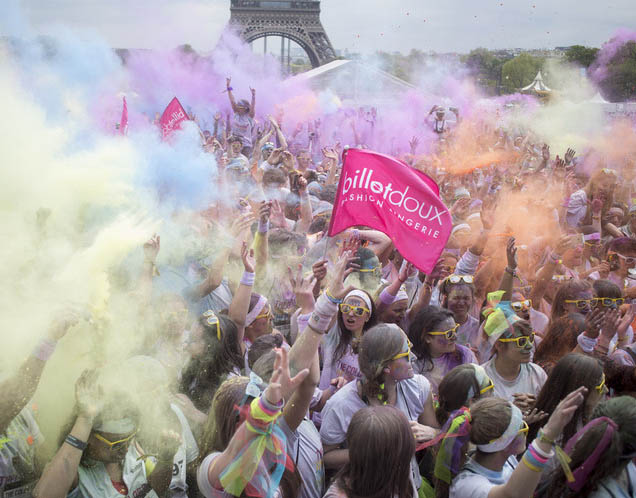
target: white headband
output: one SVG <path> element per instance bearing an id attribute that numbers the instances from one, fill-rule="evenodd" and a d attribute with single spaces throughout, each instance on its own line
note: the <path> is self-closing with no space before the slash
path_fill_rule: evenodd
<path id="1" fill-rule="evenodd" d="M 467 224 L 465 223 L 461 223 L 463 224 L 459 224 L 452 228 L 451 235 L 459 231 L 465 230 L 470 231 L 471 231 L 471 227 Z"/>
<path id="2" fill-rule="evenodd" d="M 268 301 L 264 296 L 260 295 L 259 299 L 252 310 L 247 314 L 246 318 L 245 327 L 249 327 L 256 319 L 256 318 L 261 312 L 267 303 Z"/>
<path id="3" fill-rule="evenodd" d="M 477 445 L 477 448 L 481 451 L 487 453 L 494 453 L 502 450 L 512 443 L 517 436 L 522 426 L 523 420 L 523 415 L 519 408 L 514 405 L 510 404 L 511 408 L 511 418 L 508 426 L 504 433 L 498 438 L 487 444 L 481 445 Z"/>
<path id="4" fill-rule="evenodd" d="M 124 418 L 117 420 L 106 420 L 101 422 L 98 426 L 94 427 L 95 431 L 108 433 L 115 434 L 128 434 L 132 432 L 136 429 L 136 426 L 132 419 L 128 418 Z"/>
<path id="5" fill-rule="evenodd" d="M 347 294 L 343 300 L 344 301 L 350 297 L 356 297 L 364 301 L 370 311 L 372 310 L 372 306 L 371 301 L 368 296 L 364 291 L 356 289 L 354 289 Z"/>
<path id="6" fill-rule="evenodd" d="M 486 379 L 490 379 L 489 378 L 484 368 L 480 365 L 475 364 L 471 364 L 474 370 L 476 380 L 480 390 L 486 387 L 485 384 Z M 474 391 L 474 387 L 471 385 L 467 395 L 466 404 L 477 394 Z"/>

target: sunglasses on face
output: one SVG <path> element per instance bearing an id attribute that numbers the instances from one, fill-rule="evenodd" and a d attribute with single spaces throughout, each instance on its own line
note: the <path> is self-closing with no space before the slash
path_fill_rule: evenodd
<path id="1" fill-rule="evenodd" d="M 411 353 L 411 351 L 412 343 L 407 338 L 407 351 L 405 352 L 400 353 L 394 356 L 391 360 L 398 360 L 398 359 L 406 357 L 406 358 L 410 357 Z"/>
<path id="2" fill-rule="evenodd" d="M 529 427 L 525 420 L 522 420 L 522 425 L 518 432 L 518 435 L 527 435 L 527 434 L 529 431 Z M 498 439 L 494 439 L 489 442 L 491 443 L 497 440 Z"/>
<path id="3" fill-rule="evenodd" d="M 124 446 L 136 435 L 137 431 L 123 439 L 113 442 L 110 441 L 101 435 L 97 433 L 93 433 L 95 438 L 107 445 L 112 450 L 118 450 Z"/>
<path id="4" fill-rule="evenodd" d="M 523 300 L 525 301 L 521 301 L 513 302 L 511 304 L 511 308 L 515 311 L 524 311 L 530 309 L 532 306 L 532 301 L 530 300 Z"/>
<path id="5" fill-rule="evenodd" d="M 357 270 L 358 272 L 365 273 L 371 273 L 375 276 L 380 276 L 382 272 L 381 268 L 382 267 L 379 266 L 372 268 L 362 268 Z"/>
<path id="6" fill-rule="evenodd" d="M 616 258 L 624 260 L 625 264 L 630 266 L 636 264 L 636 258 L 632 257 L 627 257 L 622 255 L 618 253 L 611 253 L 609 254 L 608 255 L 608 260 L 612 258 L 616 259 Z"/>
<path id="7" fill-rule="evenodd" d="M 212 310 L 209 310 L 205 312 L 204 311 L 203 316 L 207 325 L 211 326 L 216 328 L 216 334 L 219 341 L 221 340 L 220 322 L 217 316 Z"/>
<path id="8" fill-rule="evenodd" d="M 340 311 L 344 314 L 348 314 L 353 311 L 354 315 L 357 316 L 362 316 L 366 311 L 366 313 L 370 313 L 369 309 L 365 307 L 361 306 L 356 306 L 344 303 L 341 303 L 339 307 L 340 307 Z"/>
<path id="9" fill-rule="evenodd" d="M 605 375 L 603 372 L 602 377 L 600 384 L 597 386 L 595 386 L 595 388 L 600 395 L 604 394 L 606 387 L 605 383 L 606 381 Z"/>
<path id="10" fill-rule="evenodd" d="M 573 279 L 573 277 L 568 275 L 553 275 L 552 277 L 552 281 L 561 282 L 563 282 L 568 281 Z"/>
<path id="11" fill-rule="evenodd" d="M 588 307 L 593 305 L 596 300 L 594 299 L 581 299 L 577 300 L 565 300 L 564 302 L 567 304 L 575 304 L 576 308 L 579 309 L 584 309 Z"/>
<path id="12" fill-rule="evenodd" d="M 472 275 L 451 275 L 445 279 L 447 281 L 453 284 L 457 284 L 462 283 L 471 284 L 475 281 Z"/>
<path id="13" fill-rule="evenodd" d="M 591 300 L 593 306 L 612 307 L 619 307 L 625 303 L 625 298 L 595 298 Z"/>
<path id="14" fill-rule="evenodd" d="M 444 336 L 448 340 L 454 340 L 456 337 L 457 331 L 459 327 L 459 324 L 456 324 L 454 327 L 445 331 L 438 331 L 428 332 L 428 335 L 438 336 Z"/>
<path id="15" fill-rule="evenodd" d="M 532 345 L 534 342 L 535 335 L 534 332 L 527 336 L 523 335 L 518 337 L 505 339 L 499 339 L 500 342 L 508 343 L 509 342 L 515 342 L 517 348 L 521 349 L 525 348 L 529 345 Z"/>

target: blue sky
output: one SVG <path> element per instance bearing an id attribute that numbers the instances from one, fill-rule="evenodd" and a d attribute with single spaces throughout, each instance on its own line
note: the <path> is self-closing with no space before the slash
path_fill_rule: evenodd
<path id="1" fill-rule="evenodd" d="M 322 20 L 335 48 L 367 53 L 379 50 L 408 52 L 412 47 L 425 50 L 466 52 L 475 47 L 500 48 L 539 48 L 579 44 L 599 46 L 620 27 L 636 27 L 636 8 L 633 0 L 498 0 L 322 0 Z M 57 25 L 97 33 L 114 47 L 159 48 L 189 43 L 198 50 L 207 51 L 214 46 L 229 17 L 229 0 L 8 0 L 21 6 L 22 21 L 15 21 L 19 16 L 10 16 L 12 26 L 0 26 L 3 35 L 13 34 L 29 26 L 35 33 L 48 33 Z"/>

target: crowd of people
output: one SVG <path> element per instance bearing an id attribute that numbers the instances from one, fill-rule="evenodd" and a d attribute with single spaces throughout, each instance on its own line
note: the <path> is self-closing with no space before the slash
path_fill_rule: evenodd
<path id="1" fill-rule="evenodd" d="M 171 497 L 393 498 L 438 497 L 636 497 L 636 347 L 632 325 L 636 317 L 636 171 L 633 157 L 609 164 L 593 146 L 579 155 L 571 148 L 556 156 L 530 133 L 474 125 L 478 154 L 498 160 L 459 171 L 453 167 L 461 142 L 456 133 L 462 124 L 460 109 L 435 106 L 424 120 L 437 138 L 428 152 L 419 154 L 417 137 L 399 159 L 429 175 L 436 182 L 453 221 L 453 231 L 434 269 L 426 275 L 403 258 L 388 235 L 361 225 L 327 237 L 346 146 L 323 135 L 319 120 L 287 132 L 274 115 L 258 121 L 256 89 L 249 100 L 236 100 L 229 77 L 226 90 L 234 115 L 214 117 L 214 129 L 202 131 L 203 148 L 218 165 L 219 176 L 212 188 L 227 194 L 189 221 L 189 228 L 212 242 L 213 250 L 201 251 L 180 265 L 160 264 L 161 234 L 153 236 L 143 247 L 144 262 L 138 279 L 128 283 L 142 346 L 133 351 L 122 351 L 116 363 L 82 373 L 75 383 L 75 404 L 52 456 L 42 452 L 42 434 L 30 402 L 58 341 L 84 317 L 74 312 L 63 312 L 17 372 L 3 381 L 0 415 L 0 488 L 3 496 L 112 498 Z M 373 141 L 374 123 L 383 118 L 376 110 L 359 113 L 365 129 L 354 129 L 357 149 Z"/>

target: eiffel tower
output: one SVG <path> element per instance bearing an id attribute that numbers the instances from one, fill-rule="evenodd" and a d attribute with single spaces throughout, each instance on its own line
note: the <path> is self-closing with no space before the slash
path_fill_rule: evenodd
<path id="1" fill-rule="evenodd" d="M 320 1 L 268 0 L 231 0 L 231 14 L 229 23 L 238 33 L 245 42 L 250 43 L 259 38 L 265 38 L 265 51 L 267 47 L 267 36 L 281 36 L 281 62 L 284 61 L 285 41 L 287 39 L 287 60 L 289 65 L 290 55 L 290 39 L 301 46 L 308 55 L 312 67 L 317 67 L 335 59 L 336 54 L 320 20 Z"/>

